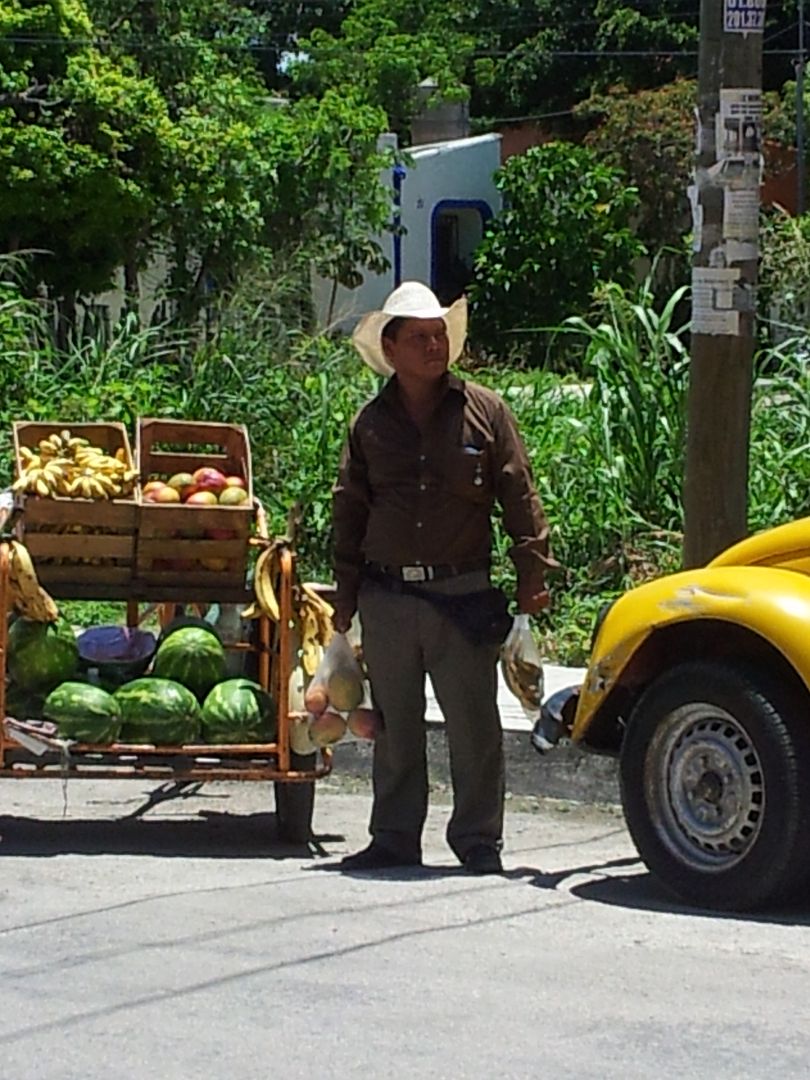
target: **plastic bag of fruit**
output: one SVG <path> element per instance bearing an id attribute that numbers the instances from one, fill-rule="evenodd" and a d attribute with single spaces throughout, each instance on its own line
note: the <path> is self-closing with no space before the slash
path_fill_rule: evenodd
<path id="1" fill-rule="evenodd" d="M 500 659 L 502 673 L 507 686 L 520 703 L 527 718 L 534 720 L 539 718 L 544 688 L 544 676 L 541 657 L 530 628 L 530 615 L 520 614 L 514 618 L 512 627 L 501 648 Z"/>
<path id="2" fill-rule="evenodd" d="M 307 729 L 310 740 L 315 746 L 327 746 L 340 740 L 348 733 L 362 739 L 374 739 L 381 725 L 379 714 L 372 708 L 369 689 L 358 661 L 355 650 L 346 634 L 335 633 L 325 649 L 323 657 L 304 694 L 304 703 L 307 714 Z"/>

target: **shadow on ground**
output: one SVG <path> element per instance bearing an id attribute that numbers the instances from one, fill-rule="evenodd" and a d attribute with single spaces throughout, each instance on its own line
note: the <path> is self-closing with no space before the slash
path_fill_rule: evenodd
<path id="1" fill-rule="evenodd" d="M 580 865 L 551 873 L 539 871 L 529 867 L 520 867 L 508 872 L 508 877 L 525 879 L 528 884 L 541 889 L 554 890 L 560 889 L 581 900 L 630 909 L 713 919 L 729 919 L 779 925 L 810 925 L 810 895 L 798 898 L 792 904 L 781 904 L 765 910 L 750 912 L 721 911 L 692 905 L 675 897 L 651 874 L 645 871 L 642 862 L 636 857 L 626 857 L 593 864 Z M 628 873 L 613 872 L 636 866 L 636 872 Z M 574 880 L 585 874 L 592 879 L 581 883 Z"/>
<path id="2" fill-rule="evenodd" d="M 344 841 L 341 835 L 323 835 L 314 837 L 311 844 L 292 845 L 278 840 L 276 814 L 268 812 L 238 815 L 219 811 L 201 810 L 194 818 L 149 820 L 142 818 L 92 819 L 72 818 L 47 820 L 7 815 L 0 816 L 0 857 L 48 857 L 65 854 L 104 855 L 155 855 L 165 857 L 263 859 L 275 859 L 316 857 L 323 844 Z"/>

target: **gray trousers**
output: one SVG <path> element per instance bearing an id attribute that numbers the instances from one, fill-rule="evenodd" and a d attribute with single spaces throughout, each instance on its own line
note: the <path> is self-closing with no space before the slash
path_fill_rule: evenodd
<path id="1" fill-rule="evenodd" d="M 504 765 L 501 724 L 497 707 L 497 645 L 472 646 L 453 622 L 424 599 L 393 593 L 370 581 L 361 586 L 358 604 L 362 626 L 363 649 L 376 705 L 383 714 L 384 730 L 375 742 L 373 772 L 373 804 L 370 831 L 374 839 L 396 853 L 409 857 L 421 855 L 421 835 L 427 813 L 428 791 L 424 684 L 429 673 L 445 720 L 455 805 L 447 828 L 447 843 L 461 861 L 475 844 L 501 845 L 504 801 Z M 462 594 L 485 588 L 489 581 L 485 572 L 478 572 L 418 586 L 446 593 Z"/>

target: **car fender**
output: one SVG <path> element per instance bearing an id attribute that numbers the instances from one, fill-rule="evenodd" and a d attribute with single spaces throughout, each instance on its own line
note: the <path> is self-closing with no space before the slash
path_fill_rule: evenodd
<path id="1" fill-rule="evenodd" d="M 593 720 L 608 696 L 620 683 L 635 653 L 651 635 L 665 627 L 696 620 L 716 620 L 745 628 L 758 635 L 782 654 L 806 686 L 810 689 L 810 577 L 783 566 L 724 565 L 719 561 L 708 566 L 675 574 L 648 582 L 621 596 L 608 610 L 598 628 L 584 682 L 580 690 L 571 736 L 574 742 L 584 739 Z"/>

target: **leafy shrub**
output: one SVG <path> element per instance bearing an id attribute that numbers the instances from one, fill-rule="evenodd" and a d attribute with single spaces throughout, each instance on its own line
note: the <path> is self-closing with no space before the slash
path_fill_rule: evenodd
<path id="1" fill-rule="evenodd" d="M 516 357 L 538 362 L 544 359 L 548 336 L 536 328 L 551 328 L 572 314 L 585 314 L 598 281 L 629 282 L 633 276 L 633 261 L 644 250 L 630 229 L 630 219 L 638 204 L 637 194 L 617 170 L 601 164 L 592 151 L 576 145 L 560 142 L 537 147 L 509 159 L 496 176 L 496 183 L 504 198 L 504 210 L 489 226 L 476 255 L 473 280 L 469 293 L 472 306 L 471 335 L 474 345 L 496 355 Z"/>

